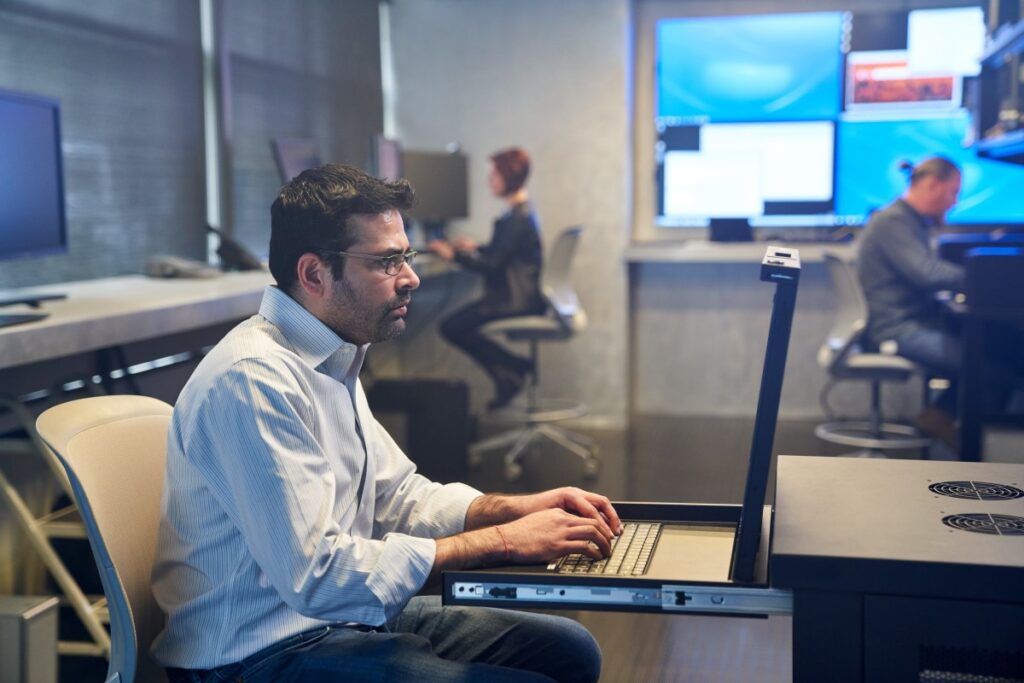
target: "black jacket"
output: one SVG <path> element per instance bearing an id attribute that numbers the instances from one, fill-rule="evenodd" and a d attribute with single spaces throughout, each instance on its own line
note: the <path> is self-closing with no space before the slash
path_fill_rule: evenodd
<path id="1" fill-rule="evenodd" d="M 484 305 L 493 310 L 514 315 L 542 313 L 546 307 L 540 290 L 540 276 L 542 268 L 542 249 L 538 224 L 530 205 L 525 202 L 516 205 L 495 220 L 491 242 L 480 247 L 475 254 L 457 253 L 456 260 L 466 268 L 480 272 L 484 277 L 485 290 L 483 300 Z"/>

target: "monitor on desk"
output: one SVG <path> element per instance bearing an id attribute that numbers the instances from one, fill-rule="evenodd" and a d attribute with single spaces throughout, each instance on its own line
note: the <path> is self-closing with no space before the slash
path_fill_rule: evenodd
<path id="1" fill-rule="evenodd" d="M 0 260 L 63 253 L 67 248 L 59 102 L 54 99 L 35 95 L 0 90 Z M 19 304 L 38 306 L 40 301 L 64 297 L 60 295 L 34 295 L 16 292 L 0 293 L 0 306 Z M 45 313 L 0 314 L 0 326 L 45 318 Z"/>
<path id="2" fill-rule="evenodd" d="M 288 183 L 303 171 L 308 169 L 317 167 L 322 164 L 320 153 L 315 140 L 302 138 L 274 138 L 271 143 L 280 177 L 282 183 Z"/>
<path id="3" fill-rule="evenodd" d="M 402 156 L 402 176 L 410 182 L 416 191 L 416 201 L 409 215 L 426 223 L 442 223 L 452 219 L 468 217 L 467 178 L 468 162 L 467 157 L 459 152 L 452 153 L 440 152 L 419 152 L 405 151 Z"/>

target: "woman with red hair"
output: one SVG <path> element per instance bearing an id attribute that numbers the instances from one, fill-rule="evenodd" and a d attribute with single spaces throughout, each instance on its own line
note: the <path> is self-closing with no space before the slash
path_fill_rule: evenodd
<path id="1" fill-rule="evenodd" d="M 487 406 L 492 410 L 505 406 L 524 386 L 526 376 L 532 369 L 530 359 L 512 353 L 479 331 L 484 324 L 498 319 L 543 313 L 546 305 L 541 294 L 542 249 L 538 222 L 530 203 L 525 183 L 530 171 L 530 158 L 524 150 L 514 147 L 491 154 L 487 184 L 493 194 L 504 201 L 508 208 L 495 220 L 491 242 L 479 246 L 466 237 L 456 238 L 453 242 L 433 241 L 430 246 L 436 255 L 483 274 L 484 294 L 482 298 L 459 309 L 441 322 L 441 332 L 449 341 L 476 361 L 489 375 L 495 386 L 495 397 Z"/>

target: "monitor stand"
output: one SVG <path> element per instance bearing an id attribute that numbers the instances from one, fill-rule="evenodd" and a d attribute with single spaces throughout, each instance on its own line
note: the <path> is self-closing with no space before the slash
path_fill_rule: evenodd
<path id="1" fill-rule="evenodd" d="M 41 302 L 45 301 L 66 299 L 68 295 L 59 293 L 49 294 L 30 294 L 0 293 L 0 307 L 22 304 L 39 309 Z M 26 313 L 0 313 L 0 328 L 13 325 L 41 320 L 49 316 L 47 312 L 28 312 Z"/>

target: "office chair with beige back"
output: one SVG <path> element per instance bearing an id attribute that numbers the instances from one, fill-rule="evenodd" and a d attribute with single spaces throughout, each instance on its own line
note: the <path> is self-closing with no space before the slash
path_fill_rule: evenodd
<path id="1" fill-rule="evenodd" d="M 862 449 L 855 454 L 870 457 L 883 456 L 882 451 L 927 448 L 931 442 L 911 426 L 883 421 L 881 393 L 883 383 L 905 383 L 919 371 L 913 362 L 894 354 L 894 349 L 886 349 L 878 353 L 864 351 L 861 346 L 867 323 L 867 305 L 852 263 L 826 251 L 825 260 L 838 301 L 837 315 L 831 331 L 818 353 L 818 363 L 829 373 L 829 379 L 820 395 L 820 402 L 829 422 L 816 426 L 816 437 L 828 442 Z M 827 396 L 838 383 L 849 380 L 864 381 L 870 384 L 870 409 L 866 420 L 834 419 Z"/>
<path id="2" fill-rule="evenodd" d="M 557 236 L 546 261 L 542 278 L 542 290 L 547 303 L 547 311 L 542 315 L 522 316 L 498 320 L 485 325 L 482 330 L 485 334 L 502 335 L 509 341 L 524 341 L 529 343 L 529 353 L 533 368 L 525 391 L 525 402 L 520 401 L 494 414 L 495 420 L 520 426 L 470 445 L 470 464 L 475 465 L 480 463 L 485 452 L 510 447 L 504 458 L 505 476 L 510 479 L 518 478 L 522 472 L 522 459 L 533 445 L 543 438 L 582 458 L 586 476 L 594 476 L 599 466 L 595 444 L 588 437 L 566 429 L 554 423 L 586 415 L 586 406 L 574 400 L 543 398 L 538 396 L 539 374 L 539 346 L 541 342 L 567 341 L 586 328 L 587 320 L 571 281 L 572 264 L 583 227 L 576 226 L 565 229 Z"/>
<path id="3" fill-rule="evenodd" d="M 99 570 L 110 613 L 111 647 L 107 683 L 166 681 L 165 673 L 148 655 L 149 644 L 163 626 L 164 617 L 152 595 L 150 577 L 157 536 L 171 406 L 157 399 L 132 395 L 114 395 L 79 399 L 47 409 L 37 420 L 37 431 L 65 467 Z"/>

